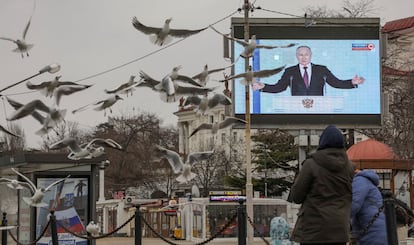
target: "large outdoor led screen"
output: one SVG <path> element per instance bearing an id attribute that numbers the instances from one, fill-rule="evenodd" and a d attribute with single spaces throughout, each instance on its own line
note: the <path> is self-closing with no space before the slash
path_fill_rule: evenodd
<path id="1" fill-rule="evenodd" d="M 269 127 L 289 125 L 317 125 L 336 124 L 340 126 L 363 127 L 373 127 L 381 125 L 381 86 L 379 24 L 373 23 L 358 23 L 358 19 L 354 19 L 351 23 L 344 23 L 334 24 L 333 20 L 328 21 L 308 27 L 303 24 L 298 23 L 278 25 L 276 20 L 272 25 L 268 23 L 261 25 L 259 20 L 252 24 L 249 31 L 251 35 L 256 34 L 258 44 L 269 46 L 281 46 L 293 43 L 297 45 L 289 48 L 265 49 L 256 49 L 249 63 L 254 71 L 274 69 L 285 65 L 284 71 L 270 77 L 258 78 L 261 83 L 272 85 L 276 84 L 284 75 L 284 80 L 290 82 L 284 90 L 275 93 L 250 90 L 249 100 L 252 126 L 264 126 Z M 296 75 L 291 71 L 296 71 L 294 67 L 298 65 L 296 51 L 299 46 L 307 46 L 312 50 L 311 64 L 324 66 L 328 69 L 313 71 L 311 84 L 318 75 L 323 87 L 320 93 L 311 95 L 299 94 L 295 90 L 295 83 L 299 82 Z M 236 116 L 244 118 L 246 110 L 246 98 L 245 87 L 238 78 L 233 85 L 234 112 Z M 364 83 L 352 88 L 336 88 L 331 86 L 328 81 L 332 75 L 345 83 L 356 75 L 365 78 Z M 238 59 L 234 68 L 234 74 L 244 73 L 246 68 L 244 59 Z M 243 39 L 244 26 L 233 25 L 234 37 Z M 234 58 L 243 51 L 244 47 L 235 42 L 233 49 Z"/>

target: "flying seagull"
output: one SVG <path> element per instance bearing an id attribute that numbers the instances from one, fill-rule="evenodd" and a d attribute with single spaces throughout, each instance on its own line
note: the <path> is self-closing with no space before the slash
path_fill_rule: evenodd
<path id="1" fill-rule="evenodd" d="M 132 75 L 131 74 L 129 81 L 120 85 L 114 89 L 110 90 L 105 89 L 105 92 L 109 94 L 126 94 L 128 97 L 128 94 L 131 94 L 131 96 L 134 89 L 134 88 L 138 83 L 135 79 L 136 76 Z"/>
<path id="2" fill-rule="evenodd" d="M 236 123 L 246 123 L 246 121 L 242 119 L 234 117 L 226 117 L 223 121 L 219 122 L 211 123 L 204 123 L 200 124 L 197 128 L 193 130 L 189 137 L 193 136 L 195 134 L 201 130 L 210 130 L 212 134 L 216 134 L 220 128 L 221 129 L 226 128 Z"/>
<path id="3" fill-rule="evenodd" d="M 28 182 L 24 182 L 16 180 L 17 179 L 0 178 L 0 183 L 5 183 L 8 187 L 12 189 L 19 190 L 25 188 L 29 188 L 29 187 L 27 183 Z"/>
<path id="4" fill-rule="evenodd" d="M 54 92 L 59 86 L 66 85 L 81 86 L 90 87 L 90 85 L 82 85 L 74 82 L 68 81 L 60 81 L 61 76 L 57 76 L 53 79 L 55 80 L 47 81 L 43 82 L 39 84 L 32 84 L 29 80 L 26 84 L 26 87 L 31 90 L 37 90 L 43 95 L 47 97 L 52 97 Z"/>
<path id="5" fill-rule="evenodd" d="M 13 49 L 13 52 L 17 52 L 21 53 L 21 57 L 24 58 L 24 54 L 26 54 L 27 58 L 29 55 L 28 51 L 35 45 L 31 44 L 27 44 L 25 39 L 29 28 L 31 23 L 31 20 L 33 15 L 31 15 L 24 29 L 22 39 L 14 39 L 6 37 L 0 37 L 1 40 L 11 41 L 17 45 L 17 48 Z M 33 11 L 34 13 L 34 9 L 33 7 Z"/>
<path id="6" fill-rule="evenodd" d="M 256 40 L 256 35 L 252 35 L 250 40 L 247 43 L 245 40 L 234 38 L 228 35 L 226 35 L 220 32 L 212 26 L 210 26 L 213 30 L 229 40 L 231 40 L 236 42 L 244 47 L 244 49 L 242 53 L 240 53 L 239 57 L 248 58 L 252 57 L 253 53 L 256 48 L 272 49 L 279 48 L 289 48 L 294 46 L 298 44 L 295 43 L 291 43 L 286 45 L 277 46 L 265 45 L 258 44 Z M 238 59 L 234 62 L 236 63 Z"/>
<path id="7" fill-rule="evenodd" d="M 67 147 L 71 150 L 67 157 L 72 160 L 89 159 L 99 157 L 105 153 L 104 147 L 108 147 L 119 150 L 123 150 L 123 147 L 115 141 L 111 139 L 107 139 L 97 138 L 93 139 L 85 144 L 79 144 L 76 139 L 72 138 L 73 137 L 69 137 L 58 141 L 52 144 L 49 148 L 50 150 L 54 150 L 63 148 Z"/>
<path id="8" fill-rule="evenodd" d="M 112 95 L 111 95 L 105 99 L 98 101 L 92 103 L 81 107 L 72 111 L 73 115 L 74 114 L 78 112 L 86 110 L 88 107 L 93 106 L 97 106 L 93 109 L 95 110 L 98 111 L 104 111 L 104 115 L 106 116 L 106 109 L 109 109 L 110 113 L 112 113 L 112 111 L 111 107 L 119 100 L 123 100 L 123 98 L 116 94 Z"/>
<path id="9" fill-rule="evenodd" d="M 167 149 L 156 144 L 156 150 L 160 155 L 163 158 L 167 159 L 171 166 L 174 173 L 177 174 L 181 174 L 175 179 L 181 183 L 186 183 L 196 177 L 196 174 L 191 171 L 192 166 L 196 163 L 200 161 L 206 160 L 214 154 L 214 151 L 196 152 L 189 154 L 185 163 L 182 160 L 178 153 L 174 151 Z"/>
<path id="10" fill-rule="evenodd" d="M 174 67 L 171 73 L 166 76 L 168 76 L 174 81 L 179 81 L 185 83 L 187 83 L 194 86 L 198 87 L 202 87 L 203 86 L 192 78 L 191 77 L 179 74 L 178 71 L 183 67 L 181 66 L 176 66 L 178 67 Z"/>
<path id="11" fill-rule="evenodd" d="M 200 87 L 192 86 L 183 86 L 179 84 L 175 81 L 168 75 L 160 81 L 154 79 L 145 73 L 146 72 L 140 71 L 140 77 L 143 81 L 136 86 L 139 87 L 148 87 L 155 91 L 160 93 L 160 98 L 165 102 L 175 102 L 177 96 L 203 95 L 214 90 L 215 88 Z"/>
<path id="12" fill-rule="evenodd" d="M 92 86 L 93 85 L 61 85 L 53 92 L 53 96 L 55 100 L 55 102 L 54 102 L 56 106 L 59 106 L 61 98 L 64 95 L 70 95 L 77 92 L 84 90 Z"/>
<path id="13" fill-rule="evenodd" d="M 203 114 L 201 115 L 205 115 L 208 110 L 215 107 L 220 104 L 225 105 L 231 105 L 232 103 L 231 99 L 225 95 L 223 94 L 215 94 L 210 98 L 206 95 L 203 97 L 195 96 L 191 96 L 187 97 L 184 103 L 184 106 L 191 105 L 197 106 L 196 110 L 197 112 Z"/>
<path id="14" fill-rule="evenodd" d="M 231 76 L 227 77 L 223 80 L 219 81 L 222 82 L 238 78 L 243 78 L 243 80 L 239 81 L 244 85 L 250 85 L 254 82 L 256 82 L 256 78 L 262 78 L 269 77 L 281 72 L 285 67 L 285 66 L 278 67 L 274 69 L 263 70 L 257 71 L 252 71 L 252 66 L 249 66 L 247 71 L 246 72 Z"/>
<path id="15" fill-rule="evenodd" d="M 3 132 L 14 137 L 20 137 L 20 136 L 15 134 L 8 130 L 4 127 L 0 125 L 0 131 L 4 131 Z"/>
<path id="16" fill-rule="evenodd" d="M 94 222 L 95 221 L 90 221 L 86 227 L 86 231 L 92 235 L 93 236 L 97 236 L 99 233 L 99 225 Z"/>
<path id="17" fill-rule="evenodd" d="M 20 119 L 29 115 L 33 115 L 33 113 L 37 111 L 41 111 L 46 113 L 42 126 L 43 128 L 36 133 L 41 134 L 48 131 L 50 127 L 55 127 L 59 122 L 63 121 L 66 114 L 66 109 L 60 110 L 54 107 L 49 107 L 40 100 L 34 100 L 22 106 L 16 110 L 6 119 L 10 121 Z"/>
<path id="18" fill-rule="evenodd" d="M 53 127 L 54 126 L 49 125 L 47 120 L 50 120 L 45 116 L 41 115 L 38 111 L 34 110 L 30 115 L 42 125 L 42 128 L 35 133 L 38 135 L 43 135 L 48 133 Z M 22 107 L 24 105 L 7 97 L 7 100 L 10 105 L 16 110 L 17 110 Z"/>
<path id="19" fill-rule="evenodd" d="M 206 29 L 208 27 L 196 30 L 178 29 L 170 29 L 170 23 L 173 18 L 166 19 L 162 28 L 150 27 L 145 25 L 138 21 L 137 17 L 133 17 L 132 22 L 133 26 L 138 30 L 143 33 L 149 35 L 151 42 L 160 46 L 167 44 L 172 41 L 172 37 L 185 38 L 200 32 Z"/>
<path id="20" fill-rule="evenodd" d="M 231 65 L 227 67 L 220 68 L 208 70 L 208 65 L 206 64 L 201 72 L 193 76 L 192 78 L 198 80 L 200 85 L 205 86 L 206 86 L 207 83 L 209 79 L 209 75 L 216 72 L 223 71 L 233 65 Z"/>
<path id="21" fill-rule="evenodd" d="M 23 197 L 23 199 L 28 205 L 36 207 L 44 207 L 49 205 L 43 202 L 42 201 L 45 193 L 51 189 L 54 186 L 65 181 L 66 179 L 70 177 L 70 175 L 69 175 L 62 179 L 60 179 L 54 182 L 45 188 L 41 187 L 42 188 L 37 188 L 36 186 L 30 179 L 13 168 L 11 168 L 11 170 L 21 177 L 28 183 L 29 189 L 30 189 L 32 193 L 32 197 Z"/>

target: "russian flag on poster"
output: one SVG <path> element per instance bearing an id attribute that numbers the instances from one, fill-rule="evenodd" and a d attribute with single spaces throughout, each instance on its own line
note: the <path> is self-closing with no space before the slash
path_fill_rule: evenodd
<path id="1" fill-rule="evenodd" d="M 72 232 L 82 232 L 84 229 L 84 227 L 77 212 L 74 207 L 70 207 L 70 208 L 63 210 L 55 211 L 55 215 L 57 223 L 57 232 L 60 233 L 67 233 L 63 227 L 61 226 L 65 226 L 64 227 Z"/>

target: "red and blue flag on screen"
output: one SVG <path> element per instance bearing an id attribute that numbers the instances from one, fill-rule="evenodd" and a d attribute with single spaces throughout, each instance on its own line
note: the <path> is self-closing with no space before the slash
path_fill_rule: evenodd
<path id="1" fill-rule="evenodd" d="M 85 229 L 78 214 L 74 207 L 70 207 L 70 208 L 63 210 L 55 211 L 55 215 L 57 223 L 57 232 L 60 233 L 67 233 L 67 232 L 62 226 L 74 233 L 77 232 L 81 232 Z"/>

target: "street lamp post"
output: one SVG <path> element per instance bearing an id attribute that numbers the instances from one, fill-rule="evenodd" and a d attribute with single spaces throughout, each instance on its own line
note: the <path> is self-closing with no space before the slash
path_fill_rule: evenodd
<path id="1" fill-rule="evenodd" d="M 247 83 L 245 87 L 245 115 L 246 127 L 245 131 L 246 151 L 246 210 L 247 216 L 250 220 L 254 221 L 253 212 L 253 192 L 252 177 L 251 173 L 252 169 L 251 162 L 251 145 L 250 118 L 250 84 Z M 247 43 L 249 40 L 249 17 L 250 5 L 249 0 L 244 0 L 244 39 Z M 254 238 L 254 231 L 252 225 L 247 225 L 247 238 L 248 244 L 253 244 Z M 247 56 L 245 59 L 245 69 L 247 72 L 249 65 L 249 59 Z"/>
<path id="2" fill-rule="evenodd" d="M 31 76 L 20 81 L 10 85 L 0 90 L 0 93 L 8 89 L 18 85 L 28 80 L 46 72 L 53 73 L 51 74 L 58 72 L 60 69 L 60 65 L 56 63 L 54 63 L 47 66 L 46 66 L 40 70 L 39 71 L 38 73 Z M 1 97 L 1 93 L 0 95 Z"/>

